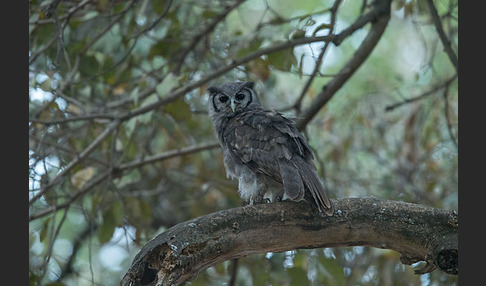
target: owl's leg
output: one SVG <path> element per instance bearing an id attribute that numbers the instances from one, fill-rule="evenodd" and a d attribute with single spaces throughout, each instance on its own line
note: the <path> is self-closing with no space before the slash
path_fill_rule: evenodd
<path id="1" fill-rule="evenodd" d="M 261 203 L 263 202 L 263 195 L 260 194 L 260 187 L 255 173 L 245 166 L 241 168 L 240 175 L 238 179 L 239 184 L 238 187 L 238 191 L 242 199 L 250 203 L 250 205 Z"/>
<path id="2" fill-rule="evenodd" d="M 259 178 L 261 183 L 261 192 L 265 194 L 263 196 L 267 203 L 276 202 L 276 201 L 280 201 L 283 195 L 283 192 L 282 185 L 268 176 L 263 176 L 263 175 Z"/>

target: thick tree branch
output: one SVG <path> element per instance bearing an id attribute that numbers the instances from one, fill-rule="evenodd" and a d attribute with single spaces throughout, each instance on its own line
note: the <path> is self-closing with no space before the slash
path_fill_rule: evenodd
<path id="1" fill-rule="evenodd" d="M 317 211 L 312 210 L 307 202 L 286 202 L 240 207 L 206 215 L 178 224 L 157 236 L 146 244 L 136 256 L 120 285 L 178 285 L 187 281 L 199 272 L 209 267 L 224 261 L 257 253 L 272 252 L 282 252 L 295 249 L 306 249 L 326 247 L 357 246 L 368 246 L 394 250 L 402 254 L 401 263 L 410 264 L 420 261 L 428 262 L 422 269 L 416 270 L 417 275 L 432 271 L 437 267 L 450 274 L 458 274 L 458 213 L 454 211 L 447 211 L 410 203 L 369 198 L 332 199 L 335 211 L 333 216 L 320 215 Z"/>

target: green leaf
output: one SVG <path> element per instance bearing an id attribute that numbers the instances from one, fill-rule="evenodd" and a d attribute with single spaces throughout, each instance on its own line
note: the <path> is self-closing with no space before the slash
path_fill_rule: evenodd
<path id="1" fill-rule="evenodd" d="M 207 19 L 212 19 L 214 17 L 219 15 L 219 12 L 215 10 L 205 10 L 202 14 L 202 18 Z"/>
<path id="2" fill-rule="evenodd" d="M 306 33 L 306 31 L 301 29 L 294 31 L 291 35 L 291 39 L 293 39 L 304 38 Z"/>
<path id="3" fill-rule="evenodd" d="M 98 229 L 98 239 L 101 244 L 108 242 L 112 238 L 114 230 L 118 226 L 122 226 L 124 213 L 123 212 L 123 207 L 121 201 L 115 201 L 103 214 L 103 222 Z"/>
<path id="4" fill-rule="evenodd" d="M 183 120 L 188 119 L 190 118 L 192 114 L 190 108 L 190 106 L 185 102 L 184 98 L 180 98 L 175 101 L 171 103 L 164 106 L 164 111 L 172 116 L 174 119 L 179 120 Z"/>
<path id="5" fill-rule="evenodd" d="M 287 269 L 287 271 L 292 281 L 291 285 L 309 285 L 309 281 L 308 280 L 306 271 L 303 268 L 299 267 L 294 267 Z"/>
<path id="6" fill-rule="evenodd" d="M 82 74 L 87 76 L 91 76 L 99 72 L 99 71 L 100 66 L 98 61 L 95 56 L 84 56 L 80 62 L 79 69 Z"/>
<path id="7" fill-rule="evenodd" d="M 345 285 L 346 278 L 344 274 L 344 272 L 341 266 L 337 263 L 335 259 L 326 258 L 325 256 L 320 256 L 318 259 L 319 262 L 321 267 L 318 268 L 322 271 L 319 271 L 324 274 L 325 278 L 324 280 L 331 285 Z"/>
<path id="8" fill-rule="evenodd" d="M 134 199 L 127 200 L 126 203 L 127 212 L 128 212 L 130 217 L 139 225 L 145 226 L 149 225 L 152 220 L 152 209 L 150 205 L 146 202 L 137 198 L 132 198 Z"/>
<path id="9" fill-rule="evenodd" d="M 235 46 L 239 48 L 236 53 L 237 57 L 240 58 L 246 55 L 259 49 L 262 43 L 262 39 L 258 38 L 254 38 L 249 41 L 246 43 L 250 43 L 246 45 L 239 43 L 236 45 Z"/>
<path id="10" fill-rule="evenodd" d="M 153 0 L 152 3 L 152 8 L 154 12 L 158 14 L 162 14 L 165 8 L 166 4 L 165 3 L 164 4 L 165 0 Z"/>
<path id="11" fill-rule="evenodd" d="M 156 91 L 158 95 L 163 96 L 167 95 L 169 92 L 179 85 L 179 81 L 178 77 L 171 73 L 169 73 L 164 79 L 161 83 L 156 86 Z"/>
<path id="12" fill-rule="evenodd" d="M 271 53 L 267 55 L 268 61 L 270 65 L 280 70 L 285 71 L 290 71 L 292 65 L 297 65 L 297 60 L 294 54 L 293 53 L 293 49 L 286 49 L 288 50 L 284 50 L 276 52 Z"/>
<path id="13" fill-rule="evenodd" d="M 51 217 L 48 217 L 42 224 L 42 228 L 39 234 L 39 238 L 40 242 L 44 242 L 48 234 L 49 228 L 50 230 L 50 226 L 49 222 L 51 221 Z"/>

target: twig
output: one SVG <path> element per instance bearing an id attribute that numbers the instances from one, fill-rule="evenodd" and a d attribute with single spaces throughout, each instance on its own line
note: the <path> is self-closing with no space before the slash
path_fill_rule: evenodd
<path id="1" fill-rule="evenodd" d="M 77 53 L 82 54 L 83 54 L 93 45 L 106 33 L 119 21 L 120 21 L 124 14 L 130 10 L 133 5 L 138 1 L 136 0 L 132 0 L 124 10 L 120 12 L 120 14 L 108 25 L 97 35 L 85 46 Z"/>
<path id="2" fill-rule="evenodd" d="M 180 156 L 198 152 L 218 147 L 218 143 L 203 143 L 205 144 L 196 145 L 168 151 L 142 159 L 119 165 L 115 165 L 105 171 L 100 175 L 90 181 L 81 189 L 66 201 L 64 203 L 46 208 L 41 211 L 30 216 L 28 221 L 31 221 L 45 216 L 62 209 L 69 207 L 73 202 L 99 184 L 113 175 L 118 175 L 117 172 L 124 171 L 146 164 L 169 159 L 178 156 Z M 31 200 L 29 203 L 34 201 L 48 189 L 45 187 L 38 192 Z M 61 173 L 55 178 L 59 178 L 63 175 Z M 74 164 L 73 160 L 69 165 Z M 48 187 L 54 184 L 50 183 Z"/>
<path id="3" fill-rule="evenodd" d="M 85 186 L 66 201 L 64 203 L 46 208 L 34 214 L 29 217 L 29 222 L 34 220 L 45 216 L 58 211 L 64 209 L 68 208 L 74 201 L 86 193 L 94 187 L 105 180 L 111 173 L 111 169 L 103 173 L 94 179 L 85 184 Z"/>
<path id="4" fill-rule="evenodd" d="M 444 101 L 444 110 L 446 122 L 448 133 L 452 142 L 453 142 L 456 148 L 457 151 L 458 149 L 458 145 L 457 140 L 452 130 L 452 126 L 450 121 L 449 110 L 448 93 L 449 89 L 449 85 L 446 85 L 445 89 L 443 93 Z"/>
<path id="5" fill-rule="evenodd" d="M 63 168 L 61 172 L 46 185 L 41 188 L 29 201 L 29 205 L 31 205 L 53 186 L 59 182 L 69 171 L 81 161 L 97 147 L 112 131 L 116 129 L 121 122 L 120 120 L 115 120 L 110 123 L 104 131 L 85 149 L 81 153 L 65 167 Z"/>
<path id="6" fill-rule="evenodd" d="M 427 2 L 431 16 L 437 31 L 439 35 L 439 37 L 444 47 L 444 49 L 450 60 L 456 70 L 456 73 L 458 73 L 458 60 L 457 56 L 453 50 L 451 45 L 451 41 L 448 39 L 442 26 L 442 23 L 438 14 L 438 12 L 432 0 L 427 0 Z"/>
<path id="7" fill-rule="evenodd" d="M 151 104 L 130 111 L 119 118 L 125 120 L 141 114 L 145 113 L 174 101 L 188 92 L 216 78 L 238 66 L 250 61 L 263 55 L 301 45 L 315 42 L 330 41 L 335 39 L 334 35 L 325 36 L 311 37 L 293 39 L 273 45 L 251 53 L 245 56 L 231 62 L 227 65 L 222 67 L 211 74 L 199 80 L 182 87 L 171 92 L 160 100 Z M 144 96 L 155 92 L 155 87 L 154 87 L 147 90 L 139 96 Z"/>
<path id="8" fill-rule="evenodd" d="M 44 120 L 33 118 L 29 118 L 29 122 L 36 123 L 38 123 L 46 125 L 59 124 L 76 121 L 88 120 L 95 119 L 99 119 L 112 120 L 116 118 L 114 115 L 112 115 L 104 113 L 97 113 L 95 114 L 90 114 L 71 117 L 63 118 L 57 118 L 48 120 Z"/>
<path id="9" fill-rule="evenodd" d="M 310 76 L 301 92 L 301 93 L 294 105 L 297 112 L 297 117 L 301 110 L 301 104 L 304 97 L 313 81 L 320 69 L 322 61 L 327 50 L 330 42 L 325 42 L 320 54 L 315 64 L 314 70 Z M 341 0 L 336 0 L 333 5 L 330 9 L 331 14 L 330 27 L 328 35 L 334 34 L 333 33 L 335 25 L 337 11 L 340 4 Z"/>
<path id="10" fill-rule="evenodd" d="M 400 102 L 390 105 L 385 108 L 385 111 L 390 111 L 403 105 L 417 101 L 422 99 L 430 95 L 434 94 L 439 90 L 450 85 L 457 77 L 458 75 L 456 74 L 441 84 L 433 87 L 433 88 L 426 92 L 418 96 L 404 100 Z"/>
<path id="11" fill-rule="evenodd" d="M 238 266 L 238 258 L 236 258 L 231 260 L 230 277 L 230 279 L 228 283 L 228 286 L 234 286 L 236 285 L 236 281 Z"/>
<path id="12" fill-rule="evenodd" d="M 195 49 L 196 45 L 206 36 L 213 31 L 218 24 L 222 21 L 225 20 L 228 14 L 244 2 L 244 0 L 237 0 L 234 4 L 227 7 L 225 11 L 218 15 L 212 18 L 212 22 L 200 33 L 194 37 L 190 43 L 184 48 L 179 57 L 178 55 L 179 62 L 174 70 L 176 74 L 178 74 L 182 65 L 183 65 L 186 57 L 191 51 Z"/>
<path id="13" fill-rule="evenodd" d="M 211 142 L 209 143 L 205 143 L 197 145 L 179 148 L 174 150 L 167 151 L 162 153 L 135 160 L 131 162 L 122 164 L 116 167 L 116 170 L 121 170 L 119 171 L 130 169 L 158 161 L 169 159 L 174 157 L 179 156 L 185 155 L 219 147 L 219 144 L 216 142 Z"/>

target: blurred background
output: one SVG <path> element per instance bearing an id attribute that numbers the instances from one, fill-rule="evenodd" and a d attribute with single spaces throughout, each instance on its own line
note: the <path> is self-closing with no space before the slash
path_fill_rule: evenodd
<path id="1" fill-rule="evenodd" d="M 301 120 L 326 84 L 336 78 L 370 31 L 371 23 L 357 28 L 337 46 L 316 40 L 297 45 L 299 39 L 338 34 L 373 9 L 369 1 L 253 0 L 246 1 L 92 0 L 63 1 L 29 0 L 29 285 L 117 285 L 140 248 L 153 237 L 179 222 L 217 211 L 244 205 L 237 193 L 237 183 L 226 178 L 220 149 L 207 113 L 207 86 L 237 80 L 254 80 L 264 106 Z M 458 50 L 458 1 L 392 0 L 389 23 L 383 35 L 365 62 L 302 129 L 313 150 L 319 174 L 325 180 L 330 198 L 371 197 L 410 202 L 443 209 L 458 209 L 458 99 L 457 66 L 451 58 Z M 363 247 L 346 247 L 267 253 L 238 259 L 234 285 L 457 285 L 457 277 L 437 270 L 421 276 L 413 274 L 414 266 L 403 265 L 395 251 Z M 230 285 L 234 263 L 227 261 L 198 274 L 190 285 Z M 286 49 L 273 48 L 290 42 Z"/>

